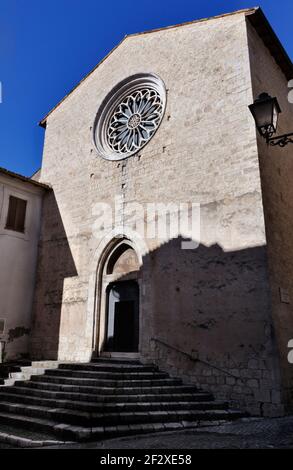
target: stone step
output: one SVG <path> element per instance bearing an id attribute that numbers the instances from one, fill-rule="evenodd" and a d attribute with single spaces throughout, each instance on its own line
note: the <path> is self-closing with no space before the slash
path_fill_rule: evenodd
<path id="1" fill-rule="evenodd" d="M 228 419 L 229 415 L 229 410 L 225 409 L 185 410 L 157 411 L 123 412 L 110 413 L 90 413 L 81 411 L 58 408 L 53 408 L 10 403 L 8 402 L 0 402 L 0 413 L 10 413 L 14 415 L 20 414 L 25 416 L 57 422 L 61 424 L 70 424 L 88 427 L 127 424 L 137 424 L 146 423 L 187 421 L 208 420 L 219 420 Z M 238 417 L 244 415 L 238 412 Z"/>
<path id="2" fill-rule="evenodd" d="M 47 370 L 45 374 L 47 376 L 71 377 L 76 378 L 91 378 L 98 379 L 121 380 L 152 380 L 169 378 L 169 374 L 162 372 L 128 372 L 127 374 L 123 373 L 112 372 L 96 371 L 89 370 L 61 369 L 53 369 L 51 370 Z"/>
<path id="3" fill-rule="evenodd" d="M 97 402 L 79 401 L 38 397 L 27 395 L 21 395 L 5 393 L 0 393 L 1 402 L 7 402 L 17 404 L 24 404 L 49 407 L 55 407 L 73 410 L 78 410 L 93 413 L 111 413 L 125 411 L 125 412 L 146 411 L 157 411 L 161 410 L 165 411 L 178 410 L 192 410 L 217 409 L 228 409 L 228 402 L 209 400 L 211 401 L 168 401 L 164 402 L 162 397 L 161 401 L 153 402 L 144 401 L 132 402 L 109 403 Z"/>
<path id="4" fill-rule="evenodd" d="M 23 367 L 20 371 L 16 372 L 12 372 L 9 374 L 9 378 L 17 380 L 29 380 L 31 376 L 36 375 L 42 375 L 45 373 L 45 369 L 44 368 L 30 367 Z"/>
<path id="5" fill-rule="evenodd" d="M 34 375 L 43 375 L 48 367 L 49 368 L 56 369 L 59 364 L 57 361 L 36 361 L 28 365 L 8 366 L 7 369 L 6 378 L 3 379 L 2 385 L 6 386 L 10 386 L 14 384 L 18 380 L 28 380 Z M 24 362 L 20 364 L 28 364 Z"/>
<path id="6" fill-rule="evenodd" d="M 20 415 L 9 413 L 0 412 L 0 422 L 18 428 L 44 431 L 49 434 L 60 437 L 62 439 L 70 439 L 76 441 L 94 441 L 122 436 L 143 434 L 148 433 L 179 430 L 196 428 L 207 425 L 217 425 L 243 417 L 236 411 L 230 410 L 226 415 L 225 420 L 218 419 L 217 414 L 213 416 L 216 420 L 211 421 L 208 415 L 202 412 L 199 420 L 193 421 L 159 422 L 153 423 L 127 424 L 121 425 L 93 427 L 84 427 L 65 424 L 59 424 L 54 421 Z"/>
<path id="7" fill-rule="evenodd" d="M 21 370 L 21 368 L 27 366 L 31 366 L 31 362 L 29 361 L 20 361 L 16 362 L 10 362 L 0 363 L 0 377 L 3 378 L 7 378 L 9 377 L 9 373 L 22 371 Z"/>
<path id="8" fill-rule="evenodd" d="M 155 365 L 131 364 L 127 363 L 123 364 L 118 364 L 106 363 L 102 362 L 100 363 L 74 364 L 70 363 L 65 363 L 59 364 L 59 369 L 82 370 L 88 370 L 106 372 L 111 372 L 124 373 L 128 374 L 130 372 L 155 372 L 159 370 Z"/>
<path id="9" fill-rule="evenodd" d="M 61 376 L 57 375 L 38 375 L 30 377 L 32 382 L 41 382 L 61 384 L 68 385 L 89 386 L 104 387 L 128 387 L 163 386 L 174 386 L 183 384 L 181 379 L 170 379 L 172 378 L 149 380 L 150 379 L 130 380 L 114 380 L 86 378 L 68 377 Z"/>
<path id="10" fill-rule="evenodd" d="M 34 381 L 25 382 L 21 381 L 16 383 L 16 385 L 24 387 L 52 391 L 80 392 L 98 395 L 130 395 L 151 394 L 174 393 L 195 393 L 199 390 L 195 386 L 187 385 L 168 386 L 168 385 L 157 386 L 129 387 L 110 387 L 92 386 L 63 384 L 48 382 Z"/>
<path id="11" fill-rule="evenodd" d="M 90 394 L 74 392 L 55 391 L 36 389 L 25 386 L 16 386 L 12 387 L 6 387 L 4 396 L 9 396 L 9 394 L 16 394 L 22 397 L 28 396 L 53 399 L 70 400 L 85 402 L 110 403 L 133 403 L 146 402 L 151 403 L 161 401 L 167 402 L 172 401 L 178 402 L 205 401 L 210 401 L 214 399 L 213 395 L 206 392 L 199 391 L 191 393 L 170 393 L 130 395 L 125 394 L 123 395 L 110 395 Z M 3 394 L 0 390 L 0 400 Z"/>
<path id="12" fill-rule="evenodd" d="M 0 424 L 6 424 L 13 427 L 19 427 L 22 429 L 29 429 L 32 431 L 43 431 L 49 434 L 54 434 L 54 427 L 58 425 L 58 423 L 51 420 L 47 420 L 39 418 L 34 417 L 30 417 L 25 415 L 10 413 L 0 411 Z"/>
<path id="13" fill-rule="evenodd" d="M 211 421 L 209 413 L 203 412 L 196 414 L 200 418 L 195 421 L 190 420 L 186 421 L 184 420 L 180 421 L 168 422 L 164 421 L 158 422 L 134 424 L 127 425 L 127 424 L 115 426 L 93 427 L 90 429 L 83 428 L 84 434 L 85 435 L 79 434 L 80 427 L 73 427 L 69 426 L 65 431 L 65 435 L 74 439 L 83 440 L 95 440 L 128 435 L 135 434 L 133 435 L 148 433 L 179 430 L 196 428 L 208 425 L 209 426 L 223 424 L 228 421 L 232 421 L 244 417 L 236 410 L 229 410 L 225 416 L 225 420 L 219 418 L 223 413 L 214 413 Z M 61 428 L 59 431 L 62 434 Z"/>
<path id="14" fill-rule="evenodd" d="M 97 358 L 92 358 L 91 363 L 95 363 L 100 364 L 98 363 L 112 364 L 116 364 L 143 365 L 140 361 L 139 359 L 122 358 L 104 357 L 99 357 Z M 153 364 L 149 364 L 152 366 L 153 366 Z"/>
<path id="15" fill-rule="evenodd" d="M 16 379 L 12 378 L 12 379 L 10 378 L 6 378 L 8 379 L 3 379 L 2 385 L 0 382 L 0 385 L 4 386 L 2 387 L 13 386 L 15 383 Z"/>

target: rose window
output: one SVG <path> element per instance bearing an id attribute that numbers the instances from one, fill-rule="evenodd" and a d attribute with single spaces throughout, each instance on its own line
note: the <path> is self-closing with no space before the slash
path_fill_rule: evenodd
<path id="1" fill-rule="evenodd" d="M 160 124 L 164 113 L 165 105 L 165 89 L 163 84 L 158 77 L 150 75 L 138 75 L 124 82 L 113 91 L 110 96 L 106 98 L 97 116 L 94 132 L 94 140 L 98 151 L 104 158 L 112 160 L 118 160 L 132 155 L 142 148 L 154 135 Z"/>
<path id="2" fill-rule="evenodd" d="M 156 130 L 160 122 L 163 109 L 163 104 L 160 96 L 155 90 L 149 89 L 142 89 L 134 92 L 123 100 L 118 106 L 110 120 L 107 133 L 107 139 L 110 147 L 116 152 L 122 154 L 128 153 L 140 149 L 152 136 Z"/>

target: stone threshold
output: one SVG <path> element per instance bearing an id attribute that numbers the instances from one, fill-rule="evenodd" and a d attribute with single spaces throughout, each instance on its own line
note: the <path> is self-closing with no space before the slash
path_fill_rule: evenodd
<path id="1" fill-rule="evenodd" d="M 116 352 L 102 352 L 97 358 L 110 358 L 114 359 L 137 360 L 141 359 L 141 357 L 140 353 L 126 353 L 120 352 L 122 353 Z"/>

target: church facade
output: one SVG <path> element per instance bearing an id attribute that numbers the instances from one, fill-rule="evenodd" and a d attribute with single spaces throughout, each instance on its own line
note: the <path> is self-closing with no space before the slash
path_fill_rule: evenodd
<path id="1" fill-rule="evenodd" d="M 288 80 L 293 77 L 293 67 L 261 11 L 254 9 L 126 37 L 41 123 L 46 130 L 40 182 L 52 187 L 44 195 L 35 290 L 30 337 L 30 355 L 34 359 L 86 362 L 98 355 L 136 357 L 153 362 L 168 372 L 224 398 L 256 415 L 281 415 L 291 410 L 293 399 L 293 366 L 288 363 L 288 341 L 293 337 L 292 190 L 290 179 L 293 164 L 289 149 L 270 148 L 258 137 L 248 106 L 263 90 L 278 98 L 282 109 L 280 128 L 286 132 L 293 118 L 293 109 L 288 100 Z"/>

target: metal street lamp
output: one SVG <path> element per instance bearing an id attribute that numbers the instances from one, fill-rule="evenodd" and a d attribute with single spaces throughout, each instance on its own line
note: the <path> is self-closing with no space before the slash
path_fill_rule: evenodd
<path id="1" fill-rule="evenodd" d="M 293 133 L 272 137 L 277 132 L 278 120 L 279 114 L 282 112 L 276 97 L 272 98 L 268 93 L 262 93 L 254 102 L 249 108 L 254 118 L 258 131 L 263 138 L 265 138 L 268 144 L 274 146 L 278 145 L 281 147 L 283 147 L 290 143 L 293 143 Z"/>

